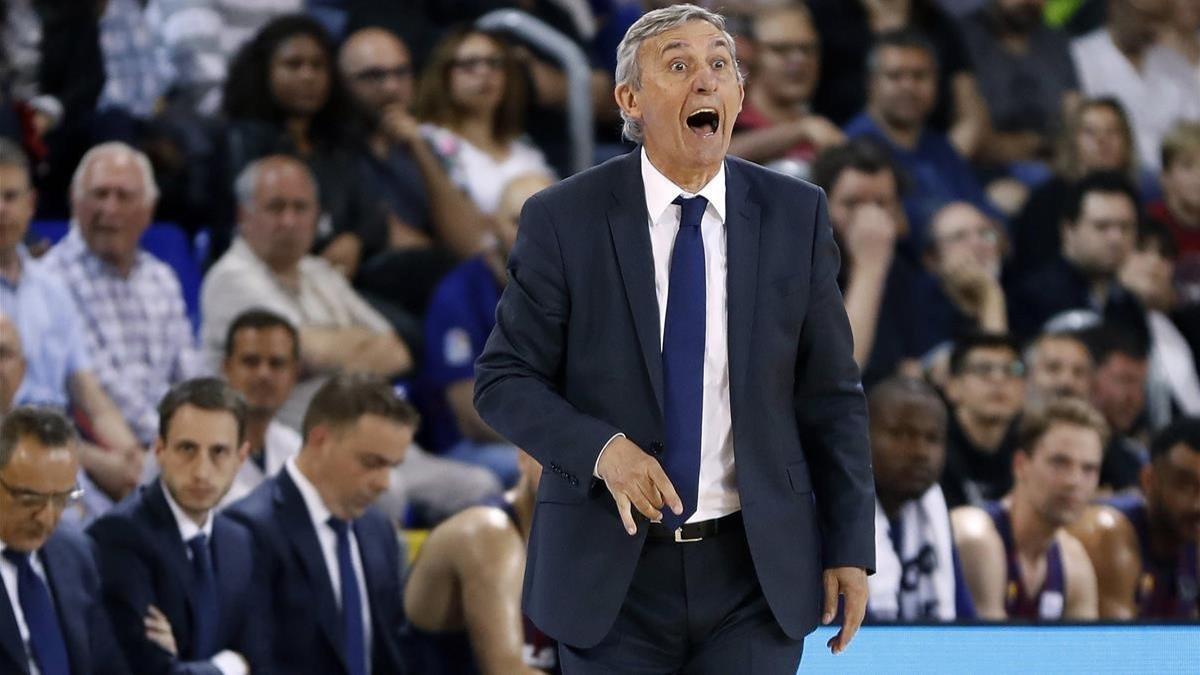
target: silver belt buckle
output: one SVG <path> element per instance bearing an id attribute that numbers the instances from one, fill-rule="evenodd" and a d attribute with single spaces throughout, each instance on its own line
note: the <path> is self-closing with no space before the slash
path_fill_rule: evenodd
<path id="1" fill-rule="evenodd" d="M 702 541 L 704 537 L 692 538 L 682 538 L 682 526 L 675 528 L 674 535 L 674 541 L 678 543 L 686 543 Z"/>

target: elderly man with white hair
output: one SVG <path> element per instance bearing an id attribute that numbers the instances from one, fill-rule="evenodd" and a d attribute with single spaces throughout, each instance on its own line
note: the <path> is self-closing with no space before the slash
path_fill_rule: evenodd
<path id="1" fill-rule="evenodd" d="M 46 270 L 65 283 L 80 311 L 88 348 L 97 377 L 141 442 L 148 445 L 157 437 L 158 423 L 157 403 L 173 384 L 204 373 L 203 363 L 197 353 L 178 278 L 170 267 L 139 247 L 139 240 L 151 222 L 159 192 L 147 156 L 120 142 L 99 144 L 84 155 L 72 179 L 72 222 L 69 234 L 46 254 L 42 261 Z"/>

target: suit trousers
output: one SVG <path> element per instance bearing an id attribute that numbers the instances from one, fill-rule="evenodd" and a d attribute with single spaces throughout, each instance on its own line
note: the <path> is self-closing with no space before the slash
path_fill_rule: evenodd
<path id="1" fill-rule="evenodd" d="M 737 529 L 695 542 L 677 542 L 648 539 L 643 547 L 630 588 L 612 628 L 599 643 L 588 649 L 559 644 L 560 661 L 564 675 L 618 674 L 639 675 L 662 675 L 680 673 L 688 675 L 795 675 L 802 656 L 803 641 L 789 638 L 777 623 L 762 592 L 743 530 Z"/>

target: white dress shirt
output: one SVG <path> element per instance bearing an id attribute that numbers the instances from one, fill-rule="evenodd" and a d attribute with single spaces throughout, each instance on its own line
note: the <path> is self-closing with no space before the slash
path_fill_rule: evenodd
<path id="1" fill-rule="evenodd" d="M 340 569 L 337 556 L 337 534 L 327 521 L 332 515 L 317 490 L 296 465 L 296 458 L 292 457 L 286 461 L 284 469 L 296 485 L 303 499 L 316 532 L 329 576 L 334 598 L 339 607 L 341 606 Z M 366 643 L 365 648 L 367 672 L 371 671 L 372 637 L 370 611 L 370 601 L 365 584 L 365 577 L 359 548 L 353 528 L 349 528 L 351 555 L 362 604 L 362 618 Z"/>
<path id="2" fill-rule="evenodd" d="M 0 555 L 0 577 L 3 581 L 8 599 L 18 626 L 22 644 L 25 648 L 30 675 L 40 675 L 40 671 L 33 657 L 32 646 L 29 641 L 30 635 L 29 629 L 24 617 L 19 598 L 18 585 L 18 571 L 16 565 L 6 558 Z M 43 566 L 40 560 L 40 551 L 29 556 L 30 565 L 34 572 L 46 586 L 51 595 L 53 601 L 54 592 L 49 583 Z M 9 546 L 0 540 L 0 554 L 4 552 Z"/>
<path id="3" fill-rule="evenodd" d="M 701 234 L 704 246 L 706 283 L 706 315 L 698 504 L 688 522 L 698 522 L 723 516 L 741 509 L 736 480 L 731 421 L 727 316 L 727 242 L 725 228 L 726 204 L 726 179 L 724 162 L 713 178 L 695 195 L 685 191 L 673 183 L 652 164 L 644 148 L 641 152 L 641 167 L 655 271 L 655 288 L 660 320 L 660 350 L 664 333 L 669 290 L 670 264 L 675 238 L 680 226 L 681 208 L 671 202 L 681 194 L 685 197 L 704 196 L 708 202 L 701 224 Z"/>
<path id="4" fill-rule="evenodd" d="M 302 445 L 302 439 L 297 431 L 273 419 L 266 429 L 262 451 L 264 457 L 263 468 L 250 459 L 244 461 L 230 488 L 217 507 L 219 511 L 246 496 L 265 480 L 276 475 L 283 467 L 288 458 L 297 455 Z"/>
<path id="5" fill-rule="evenodd" d="M 181 537 L 184 544 L 184 548 L 189 561 L 193 558 L 191 548 L 187 545 L 190 540 L 199 534 L 204 534 L 211 553 L 212 542 L 213 512 L 209 511 L 203 524 L 198 526 L 182 509 L 174 499 L 165 484 L 159 483 L 174 518 Z M 213 656 L 209 661 L 224 675 L 248 675 L 248 665 L 241 655 L 231 650 L 225 649 Z M 173 631 L 178 628 L 173 626 Z"/>

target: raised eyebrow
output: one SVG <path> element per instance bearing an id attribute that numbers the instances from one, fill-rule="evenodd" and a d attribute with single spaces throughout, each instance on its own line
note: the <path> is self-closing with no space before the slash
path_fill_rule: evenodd
<path id="1" fill-rule="evenodd" d="M 674 40 L 665 44 L 660 50 L 660 56 L 665 55 L 669 52 L 675 50 L 681 50 L 687 47 L 687 43 L 682 40 Z"/>

